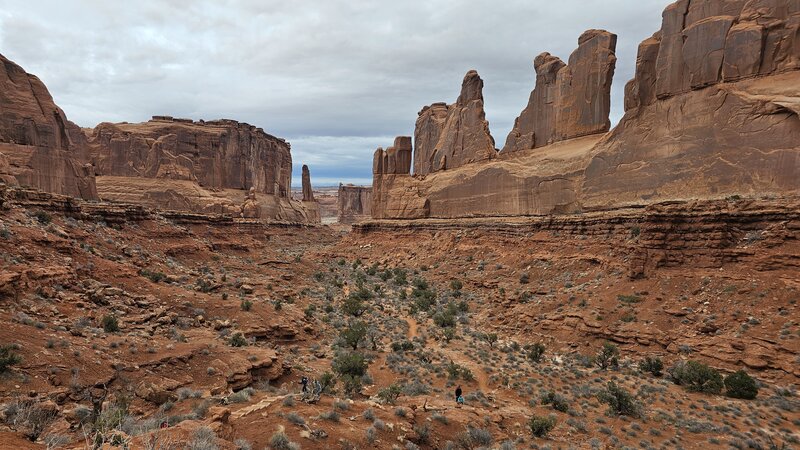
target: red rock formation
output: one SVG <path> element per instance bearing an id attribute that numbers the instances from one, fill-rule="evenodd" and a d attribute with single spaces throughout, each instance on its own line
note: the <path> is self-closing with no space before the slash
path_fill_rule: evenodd
<path id="1" fill-rule="evenodd" d="M 606 135 L 597 134 L 551 144 L 531 153 L 523 149 L 540 146 L 538 125 L 550 123 L 557 132 L 562 123 L 579 124 L 572 130 L 590 131 L 600 116 L 577 113 L 584 99 L 593 98 L 595 105 L 604 105 L 605 82 L 600 82 L 613 64 L 613 35 L 595 31 L 585 33 L 568 66 L 545 53 L 537 59 L 537 85 L 531 97 L 531 104 L 543 103 L 542 109 L 527 108 L 517 123 L 506 149 L 522 149 L 495 160 L 477 162 L 423 177 L 375 176 L 372 217 L 412 219 L 427 217 L 445 218 L 491 216 L 546 215 L 646 205 L 663 201 L 794 194 L 800 191 L 800 24 L 800 8 L 796 0 L 763 0 L 697 1 L 680 0 L 664 10 L 662 30 L 640 44 L 635 79 L 626 85 L 625 116 L 617 127 Z M 562 73 L 590 74 L 586 90 L 573 83 L 549 97 L 546 89 L 558 85 Z M 426 136 L 432 136 L 435 113 L 425 111 Z M 567 105 L 569 121 L 559 122 L 558 105 Z M 544 143 L 572 136 L 555 132 Z M 598 48 L 607 50 L 605 58 L 597 58 Z M 546 100 L 557 99 L 555 106 Z"/>
<path id="2" fill-rule="evenodd" d="M 151 121 L 139 124 L 118 124 L 102 123 L 95 128 L 91 137 L 90 144 L 96 163 L 98 175 L 173 179 L 197 181 L 201 186 L 210 189 L 248 189 L 253 186 L 258 193 L 275 195 L 282 198 L 289 198 L 291 182 L 291 162 L 290 145 L 282 139 L 267 134 L 261 129 L 248 124 L 230 120 L 202 121 L 196 122 L 186 119 L 175 119 L 163 116 L 155 116 Z"/>
<path id="3" fill-rule="evenodd" d="M 620 123 L 593 151 L 595 155 L 587 167 L 582 188 L 584 206 L 603 207 L 628 203 L 646 203 L 656 199 L 717 197 L 734 194 L 749 195 L 786 192 L 800 189 L 800 59 L 800 8 L 796 1 L 783 0 L 693 1 L 680 0 L 664 10 L 662 30 L 640 44 L 635 78 L 626 85 L 626 114 Z"/>
<path id="4" fill-rule="evenodd" d="M 483 81 L 475 70 L 470 70 L 463 80 L 460 96 L 455 104 L 448 106 L 441 103 L 436 103 L 420 111 L 415 131 L 414 174 L 423 175 L 433 172 L 459 167 L 465 164 L 494 158 L 496 154 L 495 143 L 490 133 L 488 123 L 485 119 L 484 102 L 482 93 Z"/>
<path id="5" fill-rule="evenodd" d="M 542 53 L 535 59 L 536 85 L 532 92 L 527 106 L 516 120 L 514 127 L 508 136 L 503 151 L 508 152 L 538 148 L 560 141 L 588 135 L 607 132 L 610 127 L 610 90 L 616 63 L 615 51 L 617 36 L 604 30 L 590 30 L 580 35 L 578 47 L 569 58 L 569 65 L 565 65 L 560 59 L 547 53 Z"/>
<path id="6" fill-rule="evenodd" d="M 93 130 L 89 141 L 98 174 L 98 191 L 103 199 L 146 205 L 156 208 L 195 212 L 238 215 L 246 202 L 249 206 L 247 216 L 301 222 L 319 222 L 318 214 L 308 208 L 311 203 L 296 202 L 290 198 L 292 162 L 289 143 L 282 139 L 269 135 L 259 128 L 232 120 L 196 121 L 155 115 L 151 121 L 138 124 L 122 123 L 118 124 L 102 123 Z M 252 212 L 255 207 L 261 208 L 259 213 Z M 247 192 L 253 190 L 254 197 Z"/>
<path id="7" fill-rule="evenodd" d="M 93 169 L 87 165 L 89 161 L 86 140 L 78 126 L 67 120 L 66 115 L 54 102 L 47 88 L 36 76 L 27 73 L 20 67 L 0 54 L 0 153 L 5 154 L 9 165 L 3 178 L 9 181 L 13 178 L 19 184 L 38 188 L 46 191 L 90 199 L 97 199 Z"/>
<path id="8" fill-rule="evenodd" d="M 337 208 L 338 222 L 346 224 L 351 224 L 370 218 L 372 190 L 371 187 L 354 186 L 350 184 L 346 185 L 340 184 L 338 192 Z"/>
<path id="9" fill-rule="evenodd" d="M 311 187 L 310 173 L 309 169 L 307 165 L 302 165 L 302 201 L 307 202 L 311 202 L 315 201 L 314 198 L 312 186 Z"/>

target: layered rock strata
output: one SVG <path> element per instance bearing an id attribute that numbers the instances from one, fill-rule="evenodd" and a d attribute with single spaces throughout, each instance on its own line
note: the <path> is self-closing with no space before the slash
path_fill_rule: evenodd
<path id="1" fill-rule="evenodd" d="M 55 103 L 51 95 L 39 78 L 27 72 L 17 64 L 0 55 L 0 156 L 0 179 L 8 183 L 34 187 L 45 191 L 89 199 L 97 199 L 93 169 L 89 163 L 87 140 L 78 126 L 68 120 L 65 114 Z"/>
<path id="2" fill-rule="evenodd" d="M 235 215 L 244 212 L 246 217 L 306 222 L 318 222 L 318 214 L 290 198 L 292 161 L 289 142 L 266 133 L 260 128 L 233 120 L 195 121 L 155 115 L 151 121 L 138 124 L 122 123 L 118 124 L 102 123 L 92 131 L 89 142 L 98 175 L 98 189 L 100 197 L 107 200 L 141 204 L 157 208 L 205 213 Z"/>
<path id="3" fill-rule="evenodd" d="M 616 63 L 615 51 L 617 36 L 604 30 L 589 30 L 581 35 L 578 41 L 579 46 L 570 56 L 568 65 L 555 56 L 545 52 L 536 57 L 534 64 L 536 75 L 536 85 L 530 96 L 528 105 L 517 119 L 502 151 L 509 152 L 538 148 L 560 141 L 588 135 L 607 132 L 611 126 L 609 122 L 611 86 Z"/>
<path id="4" fill-rule="evenodd" d="M 435 103 L 422 109 L 416 123 L 414 141 L 414 173 L 418 175 L 459 167 L 469 163 L 491 159 L 496 156 L 495 142 L 489 130 L 489 125 L 485 118 L 483 91 L 483 81 L 475 70 L 471 70 L 466 74 L 462 83 L 461 92 L 455 104 L 449 106 L 443 103 Z"/>
<path id="5" fill-rule="evenodd" d="M 635 78 L 626 85 L 625 115 L 618 126 L 610 132 L 563 140 L 571 134 L 549 134 L 541 148 L 533 124 L 557 123 L 553 109 L 559 105 L 603 105 L 605 83 L 589 84 L 603 89 L 583 90 L 571 86 L 573 98 L 564 98 L 560 89 L 556 105 L 547 102 L 547 85 L 553 90 L 562 72 L 580 73 L 609 74 L 612 61 L 613 35 L 598 31 L 585 32 L 568 66 L 545 54 L 537 60 L 537 86 L 511 137 L 509 151 L 502 158 L 470 163 L 455 169 L 416 177 L 378 175 L 374 181 L 373 217 L 406 219 L 559 214 L 645 205 L 670 200 L 723 198 L 729 196 L 751 197 L 793 194 L 800 191 L 800 8 L 795 0 L 705 1 L 680 0 L 664 10 L 662 30 L 640 44 Z M 591 120 L 583 131 L 602 131 L 601 122 Z M 598 48 L 605 50 L 606 58 L 598 58 Z M 605 67 L 600 72 L 587 69 Z"/>

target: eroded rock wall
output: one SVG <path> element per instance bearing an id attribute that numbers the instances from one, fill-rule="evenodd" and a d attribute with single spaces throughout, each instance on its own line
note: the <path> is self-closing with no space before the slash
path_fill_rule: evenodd
<path id="1" fill-rule="evenodd" d="M 97 199 L 93 170 L 89 163 L 87 140 L 78 126 L 68 120 L 63 111 L 58 107 L 44 84 L 34 75 L 28 73 L 20 66 L 0 55 L 0 154 L 6 155 L 2 178 L 8 182 L 37 188 L 49 192 L 90 199 Z"/>
<path id="2" fill-rule="evenodd" d="M 338 191 L 337 208 L 338 222 L 346 224 L 352 224 L 371 217 L 372 188 L 368 187 L 340 184 Z"/>
<path id="3" fill-rule="evenodd" d="M 495 142 L 489 130 L 489 125 L 485 118 L 484 101 L 482 93 L 483 81 L 475 70 L 471 70 L 465 75 L 459 97 L 455 104 L 447 106 L 443 103 L 436 103 L 421 110 L 415 128 L 414 174 L 421 175 L 443 170 L 456 168 L 473 162 L 491 159 L 496 156 Z"/>
<path id="4" fill-rule="evenodd" d="M 734 0 L 726 1 L 680 0 L 664 9 L 662 29 L 640 44 L 635 79 L 626 85 L 625 116 L 613 131 L 597 134 L 608 114 L 604 108 L 608 86 L 602 80 L 613 73 L 613 34 L 592 30 L 584 34 L 568 65 L 545 53 L 537 59 L 537 85 L 507 144 L 499 158 L 467 164 L 454 169 L 420 176 L 378 175 L 374 182 L 373 217 L 409 219 L 533 215 L 545 215 L 646 205 L 663 201 L 796 194 L 800 189 L 800 4 L 795 0 Z M 559 131 L 560 105 L 567 105 L 569 123 L 588 124 L 589 128 L 572 127 L 576 136 L 594 130 L 595 134 L 577 138 Z M 440 115 L 431 108 L 421 113 L 423 136 L 435 136 Z M 568 88 L 558 89 L 561 73 L 573 73 Z M 581 72 L 593 80 L 580 89 Z M 579 112 L 584 107 L 593 114 L 585 115 Z"/>
<path id="5" fill-rule="evenodd" d="M 138 124 L 122 123 L 118 124 L 102 123 L 95 128 L 89 141 L 96 164 L 98 175 L 173 179 L 197 181 L 201 186 L 211 189 L 248 189 L 252 186 L 258 192 L 288 199 L 290 193 L 292 161 L 289 144 L 282 139 L 269 135 L 259 128 L 232 120 L 198 121 L 161 116 L 155 116 L 151 121 Z"/>
<path id="6" fill-rule="evenodd" d="M 589 30 L 581 35 L 578 41 L 579 46 L 570 56 L 568 65 L 550 53 L 542 53 L 535 59 L 536 85 L 532 92 L 527 106 L 516 120 L 513 128 L 507 138 L 503 151 L 510 152 L 538 148 L 557 142 L 583 136 L 607 132 L 611 126 L 609 121 L 611 86 L 616 63 L 615 53 L 617 36 L 604 30 Z"/>

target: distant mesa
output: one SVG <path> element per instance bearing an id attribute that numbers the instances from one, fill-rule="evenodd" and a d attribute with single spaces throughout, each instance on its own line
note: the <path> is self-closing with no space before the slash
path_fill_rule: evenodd
<path id="1" fill-rule="evenodd" d="M 338 223 L 351 224 L 367 219 L 371 218 L 372 191 L 372 187 L 355 186 L 351 184 L 341 184 L 340 182 L 338 191 L 337 208 Z"/>

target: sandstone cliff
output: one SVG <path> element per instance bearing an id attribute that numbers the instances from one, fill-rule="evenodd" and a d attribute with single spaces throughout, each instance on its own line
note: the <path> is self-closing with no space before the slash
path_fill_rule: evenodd
<path id="1" fill-rule="evenodd" d="M 800 34 L 800 2 L 787 0 L 693 1 L 681 0 L 664 10 L 662 30 L 640 44 L 635 78 L 626 85 L 626 114 L 620 123 L 594 150 L 595 154 L 586 170 L 583 185 L 584 206 L 605 207 L 613 204 L 638 203 L 655 199 L 719 197 L 732 194 L 753 195 L 794 191 L 800 188 Z"/>
<path id="2" fill-rule="evenodd" d="M 87 141 L 78 126 L 67 120 L 66 115 L 55 103 L 47 88 L 36 76 L 29 74 L 17 64 L 0 55 L 0 154 L 4 154 L 6 163 L 0 169 L 0 178 L 8 182 L 39 188 L 45 191 L 90 199 L 97 199 L 93 170 L 89 164 Z"/>
<path id="3" fill-rule="evenodd" d="M 195 121 L 164 116 L 156 116 L 148 122 L 136 124 L 124 123 L 117 124 L 101 123 L 91 133 L 89 143 L 98 175 L 98 189 L 100 197 L 107 200 L 130 202 L 160 208 L 206 213 L 230 214 L 239 215 L 245 207 L 247 217 L 318 223 L 318 215 L 300 203 L 290 199 L 292 161 L 289 143 L 266 133 L 260 128 L 233 120 Z"/>
<path id="4" fill-rule="evenodd" d="M 615 51 L 617 36 L 604 30 L 589 30 L 579 37 L 579 46 L 569 58 L 569 65 L 565 65 L 560 59 L 547 53 L 542 53 L 535 59 L 536 85 L 525 108 L 515 122 L 514 127 L 508 136 L 503 151 L 508 152 L 538 148 L 560 141 L 588 135 L 607 132 L 611 126 L 609 120 L 611 85 L 616 63 Z"/>
<path id="5" fill-rule="evenodd" d="M 604 110 L 607 89 L 605 77 L 613 71 L 613 34 L 596 31 L 585 32 L 568 66 L 546 53 L 537 58 L 537 83 L 529 105 L 518 120 L 501 158 L 470 163 L 458 168 L 415 178 L 401 175 L 375 175 L 372 217 L 411 219 L 430 217 L 444 218 L 490 216 L 542 215 L 646 205 L 669 200 L 725 198 L 734 195 L 751 197 L 797 193 L 800 188 L 800 7 L 796 0 L 702 1 L 680 0 L 664 10 L 662 30 L 640 44 L 635 78 L 626 85 L 625 116 L 615 129 L 601 135 L 608 112 Z M 568 89 L 559 89 L 555 104 L 548 102 L 561 73 L 571 73 L 573 82 Z M 560 130 L 557 109 L 566 104 L 568 115 L 566 134 Z M 576 74 L 588 74 L 589 83 L 582 87 Z M 423 135 L 436 135 L 430 121 Z M 439 118 L 442 112 L 428 114 Z"/>
<path id="6" fill-rule="evenodd" d="M 302 165 L 302 200 L 305 202 L 311 202 L 315 201 L 314 198 L 312 186 L 311 187 L 310 173 L 309 169 L 307 165 Z"/>
<path id="7" fill-rule="evenodd" d="M 475 70 L 471 70 L 466 74 L 462 84 L 460 96 L 455 104 L 448 106 L 443 103 L 436 103 L 421 110 L 416 123 L 415 132 L 414 174 L 421 175 L 447 169 L 456 168 L 468 163 L 490 159 L 496 156 L 495 142 L 490 133 L 488 123 L 485 118 L 483 94 L 483 81 Z"/>
<path id="8" fill-rule="evenodd" d="M 350 184 L 346 185 L 340 184 L 338 191 L 337 211 L 338 215 L 338 222 L 346 224 L 352 224 L 370 218 L 372 190 L 370 187 L 355 186 Z"/>

